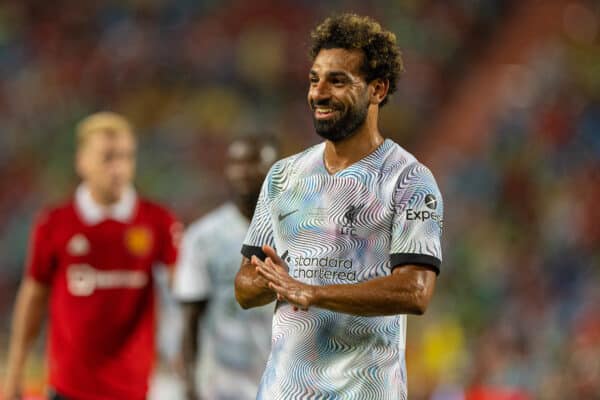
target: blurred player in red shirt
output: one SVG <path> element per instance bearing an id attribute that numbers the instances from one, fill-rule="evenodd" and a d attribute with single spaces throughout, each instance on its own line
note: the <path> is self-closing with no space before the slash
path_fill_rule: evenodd
<path id="1" fill-rule="evenodd" d="M 50 399 L 85 400 L 145 399 L 154 359 L 155 307 L 152 267 L 157 262 L 171 267 L 176 261 L 176 242 L 181 228 L 170 212 L 158 205 L 138 197 L 132 185 L 135 171 L 136 143 L 132 127 L 121 115 L 104 112 L 86 117 L 77 127 L 76 170 L 83 180 L 73 198 L 63 205 L 41 212 L 33 228 L 26 271 L 15 304 L 4 393 L 6 400 L 19 399 L 26 358 L 38 334 L 45 312 L 49 312 L 48 356 Z"/>

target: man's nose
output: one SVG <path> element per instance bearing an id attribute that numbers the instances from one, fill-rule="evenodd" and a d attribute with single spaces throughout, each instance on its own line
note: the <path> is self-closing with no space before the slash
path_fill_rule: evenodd
<path id="1" fill-rule="evenodd" d="M 330 99 L 330 88 L 327 82 L 322 81 L 317 83 L 311 87 L 311 97 L 317 105 L 321 101 Z"/>

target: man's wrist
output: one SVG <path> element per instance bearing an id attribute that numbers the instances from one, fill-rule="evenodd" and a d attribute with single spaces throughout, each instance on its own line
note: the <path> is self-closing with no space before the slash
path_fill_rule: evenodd
<path id="1" fill-rule="evenodd" d="M 320 302 L 322 301 L 323 295 L 323 286 L 315 285 L 311 285 L 310 288 L 311 288 L 309 292 L 310 293 L 309 300 L 309 306 L 319 306 Z"/>

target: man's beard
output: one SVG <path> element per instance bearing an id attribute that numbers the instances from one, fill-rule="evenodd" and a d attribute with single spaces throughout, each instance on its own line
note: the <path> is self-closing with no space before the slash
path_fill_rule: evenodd
<path id="1" fill-rule="evenodd" d="M 318 102 L 312 103 L 313 119 L 313 123 L 317 134 L 327 140 L 334 142 L 339 142 L 355 134 L 360 126 L 365 122 L 368 110 L 368 100 L 349 109 L 338 118 L 323 120 L 317 119 L 314 114 L 314 111 L 317 106 L 331 107 L 338 111 L 342 108 L 337 106 L 337 104 L 327 101 Z"/>

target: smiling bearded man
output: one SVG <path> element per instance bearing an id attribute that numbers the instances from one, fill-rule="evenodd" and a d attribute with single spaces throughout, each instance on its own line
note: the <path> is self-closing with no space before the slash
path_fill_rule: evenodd
<path id="1" fill-rule="evenodd" d="M 257 399 L 326 399 L 385 400 L 406 399 L 406 372 L 404 359 L 406 314 L 424 314 L 432 296 L 441 263 L 442 199 L 432 173 L 412 155 L 390 139 L 384 139 L 378 128 L 379 110 L 395 90 L 402 65 L 395 37 L 370 18 L 345 14 L 324 20 L 312 34 L 312 66 L 309 73 L 308 99 L 316 131 L 326 141 L 274 164 L 265 180 L 252 221 L 242 248 L 242 263 L 236 278 L 236 298 L 243 308 L 255 307 L 276 301 L 273 325 L 271 353 L 259 388 Z"/>

